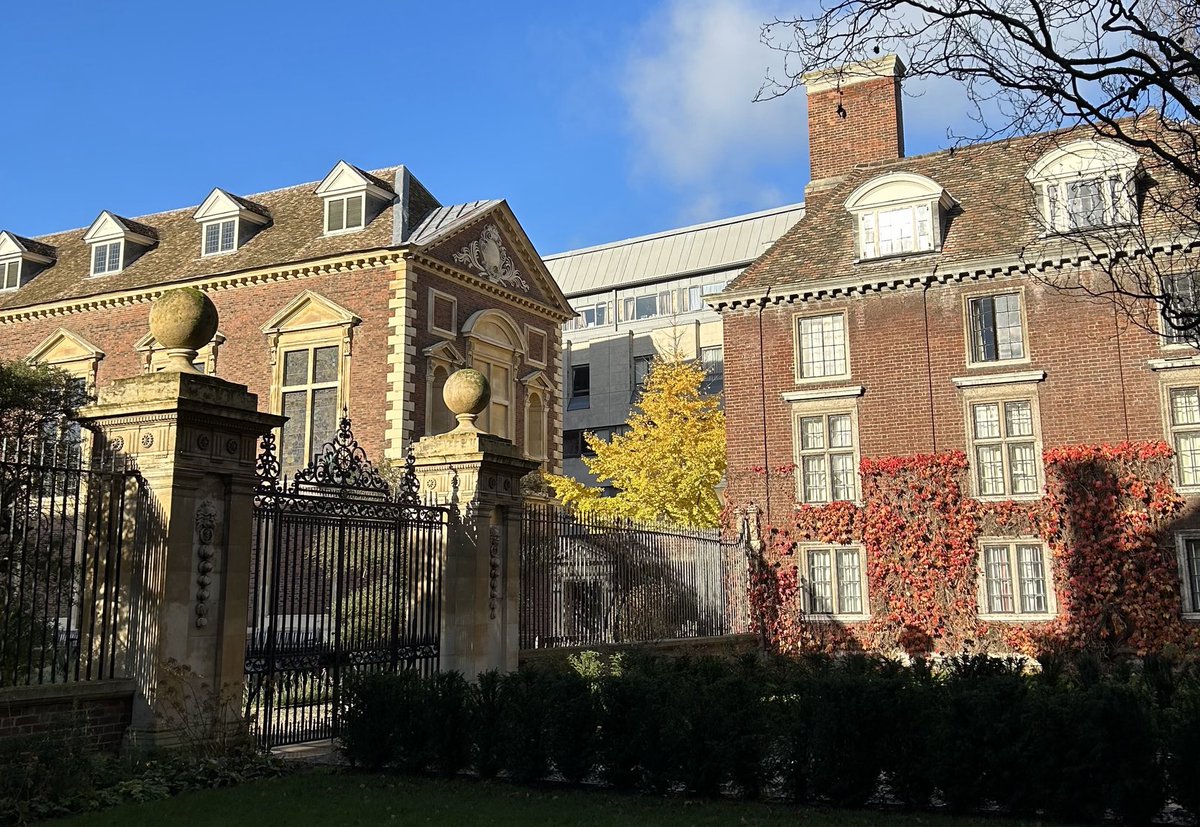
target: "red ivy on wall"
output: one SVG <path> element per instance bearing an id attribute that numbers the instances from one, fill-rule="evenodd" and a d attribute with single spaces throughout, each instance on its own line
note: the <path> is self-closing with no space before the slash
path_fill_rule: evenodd
<path id="1" fill-rule="evenodd" d="M 1200 632 L 1182 619 L 1178 570 L 1173 543 L 1163 530 L 1184 504 L 1170 480 L 1171 449 L 1164 442 L 1058 448 L 1044 451 L 1046 490 L 1036 501 L 979 501 L 966 494 L 968 463 L 962 452 L 862 461 L 862 505 L 842 501 L 824 506 L 797 505 L 786 523 L 766 526 L 763 553 L 751 578 L 751 605 L 755 623 L 774 647 L 783 652 L 860 649 L 940 653 L 1010 651 L 1032 654 L 1062 648 L 1145 653 L 1168 646 L 1200 643 Z M 1049 623 L 989 623 L 978 617 L 979 538 L 1036 537 L 1044 541 L 1057 598 L 1057 618 Z M 800 612 L 798 550 L 805 543 L 860 545 L 864 552 L 871 620 L 846 624 L 806 617 Z M 785 467 L 768 473 L 790 479 L 795 468 Z M 796 490 L 792 481 L 776 489 Z"/>

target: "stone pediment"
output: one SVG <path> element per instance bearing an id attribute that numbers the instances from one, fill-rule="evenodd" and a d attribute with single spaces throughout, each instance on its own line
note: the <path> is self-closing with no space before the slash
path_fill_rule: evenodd
<path id="1" fill-rule="evenodd" d="M 525 234 L 504 202 L 499 202 L 496 207 L 458 228 L 443 238 L 436 240 L 421 252 L 457 270 L 495 286 L 515 296 L 529 299 L 571 313 L 569 305 Z"/>
<path id="2" fill-rule="evenodd" d="M 82 337 L 64 328 L 60 328 L 48 337 L 26 357 L 29 362 L 39 362 L 53 365 L 84 360 L 93 360 L 103 358 L 104 352 Z"/>
<path id="3" fill-rule="evenodd" d="M 361 320 L 356 314 L 321 295 L 306 289 L 296 297 L 277 313 L 262 327 L 262 332 L 269 334 L 290 331 L 339 326 L 348 327 L 358 324 Z"/>

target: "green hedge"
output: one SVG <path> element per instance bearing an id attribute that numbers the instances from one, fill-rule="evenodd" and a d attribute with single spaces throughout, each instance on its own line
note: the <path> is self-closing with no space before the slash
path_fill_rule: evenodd
<path id="1" fill-rule="evenodd" d="M 909 667 L 867 656 L 794 660 L 633 658 L 605 663 L 595 656 L 576 659 L 573 667 L 528 669 L 510 674 L 486 673 L 473 685 L 454 673 L 423 679 L 411 674 L 369 677 L 352 684 L 346 694 L 341 737 L 346 754 L 356 766 L 452 774 L 470 766 L 486 778 L 502 773 L 522 783 L 554 776 L 576 784 L 588 780 L 654 793 L 679 789 L 698 796 L 784 794 L 794 800 L 856 807 L 885 800 L 920 809 L 940 803 L 960 812 L 996 807 L 1017 815 L 1093 821 L 1111 813 L 1125 823 L 1146 823 L 1159 813 L 1168 798 L 1200 816 L 1200 670 L 1151 661 L 1135 666 L 1103 667 L 1086 660 L 1048 661 L 1036 672 L 996 658 L 959 658 L 933 667 L 921 661 Z"/>

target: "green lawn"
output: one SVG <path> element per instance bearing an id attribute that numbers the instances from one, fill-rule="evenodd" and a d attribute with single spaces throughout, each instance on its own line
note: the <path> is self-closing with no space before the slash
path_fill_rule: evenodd
<path id="1" fill-rule="evenodd" d="M 256 827 L 405 824 L 574 825 L 778 825 L 798 823 L 817 826 L 904 825 L 1013 827 L 1021 822 L 873 812 L 841 812 L 744 802 L 649 798 L 602 792 L 520 787 L 504 783 L 352 774 L 321 771 L 247 784 L 240 787 L 186 794 L 169 800 L 122 807 L 56 822 L 60 825 L 186 825 L 190 826 L 247 824 Z"/>

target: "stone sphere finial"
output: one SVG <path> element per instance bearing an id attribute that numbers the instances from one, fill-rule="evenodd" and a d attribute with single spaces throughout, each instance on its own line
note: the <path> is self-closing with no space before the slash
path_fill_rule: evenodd
<path id="1" fill-rule="evenodd" d="M 211 341 L 218 328 L 218 312 L 211 299 L 197 288 L 187 287 L 167 290 L 152 304 L 149 321 L 150 331 L 159 345 L 165 349 L 168 357 L 167 370 L 196 374 L 201 373 L 191 364 L 197 357 L 199 348 L 203 347 Z"/>
<path id="2" fill-rule="evenodd" d="M 448 377 L 443 389 L 443 398 L 449 410 L 457 416 L 458 424 L 454 432 L 479 432 L 478 428 L 475 424 L 478 414 L 485 410 L 490 400 L 491 394 L 490 383 L 486 376 L 477 370 L 470 368 L 457 370 Z"/>

